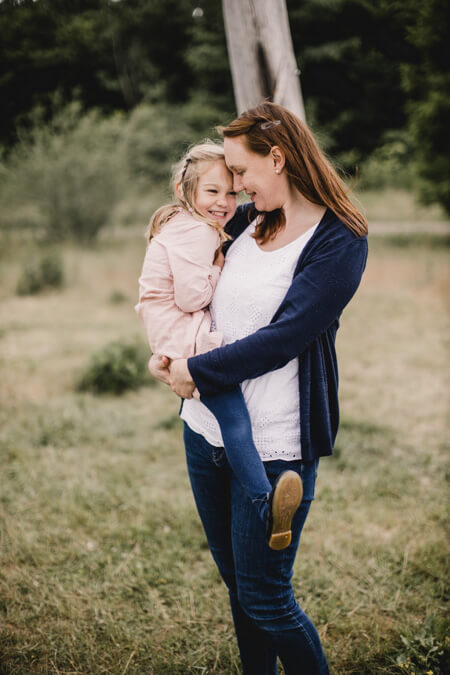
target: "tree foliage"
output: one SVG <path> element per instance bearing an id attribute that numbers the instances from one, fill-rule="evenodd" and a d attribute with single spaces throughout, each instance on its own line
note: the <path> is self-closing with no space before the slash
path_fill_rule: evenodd
<path id="1" fill-rule="evenodd" d="M 179 105 L 195 101 L 198 109 L 218 111 L 216 122 L 226 121 L 234 113 L 233 91 L 227 56 L 221 0 L 63 0 L 5 0 L 0 3 L 0 61 L 2 69 L 0 76 L 0 142 L 8 148 L 15 143 L 17 123 L 39 103 L 50 113 L 52 93 L 57 89 L 66 101 L 76 96 L 86 109 L 97 108 L 106 113 L 133 109 L 141 103 Z M 443 124 L 449 107 L 448 68 L 448 22 L 445 0 L 380 0 L 376 3 L 365 0 L 286 0 L 297 62 L 300 70 L 308 121 L 322 139 L 322 144 L 350 172 L 386 143 L 396 132 L 403 134 L 404 160 L 416 162 L 423 198 L 445 202 L 448 186 L 443 177 L 448 171 L 444 156 L 447 150 L 442 143 Z M 193 8 L 200 4 L 204 14 L 194 19 Z"/>
<path id="2" fill-rule="evenodd" d="M 414 19 L 408 27 L 408 39 L 414 46 L 420 56 L 418 63 L 405 65 L 403 76 L 403 82 L 407 97 L 408 126 L 414 143 L 417 174 L 419 178 L 419 187 L 422 198 L 426 203 L 440 202 L 450 214 L 450 137 L 448 131 L 450 116 L 450 71 L 449 18 L 448 3 L 444 0 L 429 0 L 425 3 L 415 0 L 412 4 L 414 8 Z"/>

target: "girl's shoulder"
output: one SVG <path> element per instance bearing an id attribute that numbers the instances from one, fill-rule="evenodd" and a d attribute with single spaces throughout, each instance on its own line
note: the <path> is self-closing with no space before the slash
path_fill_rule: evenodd
<path id="1" fill-rule="evenodd" d="M 211 225 L 196 218 L 184 209 L 180 209 L 177 213 L 170 218 L 163 226 L 157 236 L 161 238 L 161 241 L 185 238 L 190 239 L 197 236 L 206 236 L 212 239 L 219 239 L 219 234 Z"/>

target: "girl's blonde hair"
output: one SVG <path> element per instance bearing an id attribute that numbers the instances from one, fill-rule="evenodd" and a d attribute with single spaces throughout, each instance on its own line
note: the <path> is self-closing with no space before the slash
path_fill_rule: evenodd
<path id="1" fill-rule="evenodd" d="M 203 162 L 224 161 L 224 153 L 223 146 L 206 138 L 202 143 L 192 146 L 185 154 L 172 168 L 172 179 L 171 184 L 174 199 L 174 203 L 163 205 L 154 213 L 150 221 L 148 231 L 148 242 L 152 239 L 171 218 L 182 210 L 187 210 L 198 219 L 212 226 L 219 233 L 221 244 L 231 238 L 224 231 L 222 226 L 218 222 L 204 216 L 196 209 L 195 196 L 200 174 L 200 167 Z"/>

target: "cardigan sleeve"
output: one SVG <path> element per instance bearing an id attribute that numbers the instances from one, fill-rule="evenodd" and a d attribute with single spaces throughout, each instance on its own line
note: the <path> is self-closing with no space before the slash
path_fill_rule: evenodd
<path id="1" fill-rule="evenodd" d="M 367 259 L 367 239 L 355 237 L 337 247 L 329 246 L 316 253 L 313 257 L 295 277 L 284 299 L 269 325 L 244 338 L 201 355 L 188 359 L 188 368 L 201 395 L 210 395 L 232 388 L 244 380 L 258 377 L 267 372 L 280 368 L 303 352 L 311 343 L 337 319 L 358 288 Z"/>

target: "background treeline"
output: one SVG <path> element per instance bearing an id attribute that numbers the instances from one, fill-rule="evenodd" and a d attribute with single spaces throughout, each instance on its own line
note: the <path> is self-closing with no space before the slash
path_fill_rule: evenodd
<path id="1" fill-rule="evenodd" d="M 126 170 L 133 178 L 145 176 L 154 185 L 166 180 L 168 167 L 186 144 L 211 131 L 214 123 L 226 121 L 235 113 L 220 0 L 4 0 L 0 5 L 0 100 L 1 143 L 3 148 L 2 174 L 27 183 L 14 170 L 31 150 L 36 162 L 45 162 L 46 153 L 52 151 L 61 171 L 61 145 L 70 164 L 69 147 L 79 148 L 78 163 L 91 144 L 100 166 L 105 163 L 100 152 L 102 134 L 108 136 L 110 178 L 103 177 L 113 195 L 117 190 L 114 160 L 126 134 Z M 448 18 L 447 0 L 304 0 L 286 0 L 309 123 L 318 134 L 323 147 L 348 173 L 358 173 L 362 187 L 377 188 L 391 183 L 414 189 L 424 202 L 438 202 L 450 211 L 448 116 L 450 108 Z M 64 103 L 77 99 L 79 107 L 64 112 Z M 201 19 L 192 18 L 196 4 L 204 10 Z M 87 174 L 95 175 L 95 157 Z M 27 184 L 36 186 L 36 175 L 30 176 Z M 124 156 L 117 160 L 123 168 Z M 6 191 L 12 199 L 11 185 Z M 59 140 L 54 148 L 55 133 Z"/>

